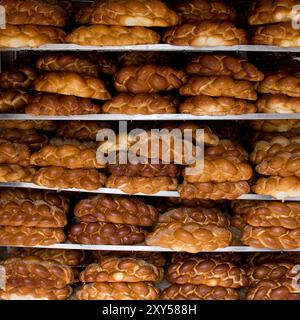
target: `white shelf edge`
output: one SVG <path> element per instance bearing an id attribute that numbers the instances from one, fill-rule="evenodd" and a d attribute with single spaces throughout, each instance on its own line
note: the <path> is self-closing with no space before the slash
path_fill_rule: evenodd
<path id="1" fill-rule="evenodd" d="M 158 51 L 181 52 L 192 52 L 215 51 L 230 51 L 253 52 L 300 52 L 300 47 L 283 47 L 263 45 L 246 45 L 224 46 L 216 46 L 214 47 L 208 46 L 197 47 L 193 46 L 178 46 L 166 44 L 133 45 L 125 46 L 83 46 L 72 44 L 49 44 L 34 48 L 25 47 L 19 48 L 0 48 L 0 52 L 19 51 L 62 51 L 92 51 L 94 50 L 106 52 L 133 51 Z"/>
<path id="2" fill-rule="evenodd" d="M 80 115 L 60 116 L 56 116 L 40 115 L 38 116 L 26 114 L 0 114 L 0 120 L 59 120 L 57 121 L 66 120 L 70 121 L 73 120 L 88 120 L 111 121 L 134 121 L 138 120 L 140 121 L 155 120 L 159 121 L 166 120 L 206 120 L 204 121 L 213 120 L 272 120 L 276 119 L 280 120 L 287 119 L 300 119 L 300 113 L 255 113 L 253 114 L 234 115 L 218 116 L 197 116 L 189 114 L 163 114 L 141 115 L 110 114 L 98 114 Z"/>
<path id="3" fill-rule="evenodd" d="M 176 191 L 161 191 L 157 193 L 153 194 L 146 194 L 142 193 L 130 194 L 120 191 L 122 190 L 111 188 L 101 188 L 94 190 L 90 190 L 70 188 L 70 189 L 65 188 L 61 189 L 55 188 L 50 188 L 42 186 L 37 185 L 33 183 L 19 182 L 0 182 L 0 188 L 21 188 L 47 190 L 53 190 L 59 192 L 65 191 L 68 192 L 79 192 L 99 194 L 111 194 L 120 195 L 139 196 L 162 197 L 179 197 L 179 193 Z M 271 196 L 254 194 L 244 194 L 237 199 L 244 200 L 258 200 L 273 201 L 278 200 L 276 201 L 281 201 Z M 300 197 L 291 197 L 289 198 L 285 198 L 284 201 L 300 201 Z"/>

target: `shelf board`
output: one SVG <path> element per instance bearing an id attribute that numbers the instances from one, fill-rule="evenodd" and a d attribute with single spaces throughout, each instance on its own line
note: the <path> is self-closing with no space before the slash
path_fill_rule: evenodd
<path id="1" fill-rule="evenodd" d="M 162 114 L 140 115 L 111 114 L 96 114 L 82 115 L 60 116 L 52 116 L 42 115 L 38 116 L 26 114 L 0 114 L 0 120 L 59 120 L 57 121 L 66 120 L 70 121 L 73 120 L 84 120 L 115 121 L 152 121 L 150 120 L 159 121 L 172 120 L 176 121 L 193 120 L 203 120 L 207 121 L 212 120 L 254 120 L 295 119 L 300 119 L 300 113 L 255 113 L 253 114 L 234 115 L 218 116 L 196 116 L 188 114 Z"/>
<path id="2" fill-rule="evenodd" d="M 126 195 L 130 195 L 125 193 L 118 189 L 110 188 L 100 188 L 96 190 L 90 190 L 70 188 L 71 189 L 65 188 L 61 189 L 55 188 L 50 188 L 42 186 L 37 185 L 33 183 L 17 182 L 8 182 L 4 183 L 0 183 L 0 188 L 23 188 L 32 189 L 49 190 L 53 190 L 59 192 L 63 191 L 70 192 L 79 192 L 99 194 L 105 194 Z M 155 194 L 146 194 L 142 193 L 130 194 L 132 196 L 140 196 L 163 197 L 179 197 L 179 193 L 176 191 L 161 191 Z M 260 200 L 271 201 L 278 200 L 271 196 L 254 194 L 244 194 L 237 199 L 244 200 Z M 284 199 L 284 201 L 300 201 L 300 197 L 292 197 Z"/>
<path id="3" fill-rule="evenodd" d="M 246 45 L 224 46 L 217 46 L 213 47 L 205 46 L 200 47 L 190 46 L 178 46 L 166 44 L 133 45 L 127 46 L 83 46 L 72 44 L 48 44 L 35 48 L 30 48 L 26 47 L 20 48 L 0 48 L 0 51 L 4 52 L 19 51 L 94 51 L 94 50 L 106 52 L 133 51 L 154 51 L 177 52 L 200 52 L 223 51 L 229 51 L 252 52 L 300 52 L 300 47 L 284 47 L 261 45 Z"/>

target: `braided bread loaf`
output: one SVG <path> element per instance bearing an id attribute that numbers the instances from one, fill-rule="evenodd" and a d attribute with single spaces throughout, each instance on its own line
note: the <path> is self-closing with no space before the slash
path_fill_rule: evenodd
<path id="1" fill-rule="evenodd" d="M 241 144 L 235 141 L 230 140 L 226 139 L 221 139 L 223 140 L 220 140 L 218 145 L 205 148 L 205 156 L 217 157 L 221 157 L 222 156 L 225 158 L 235 158 L 242 162 L 247 161 L 249 157 L 248 153 Z"/>
<path id="2" fill-rule="evenodd" d="M 162 300 L 239 300 L 239 295 L 237 291 L 231 288 L 226 288 L 218 286 L 213 286 L 213 287 L 202 284 L 198 285 L 190 284 L 186 284 L 180 285 L 176 284 L 172 284 L 162 292 L 161 297 Z"/>
<path id="3" fill-rule="evenodd" d="M 39 228 L 19 227 L 15 227 L 8 226 L 4 227 L 0 227 L 0 245 L 17 246 L 29 246 L 46 245 L 50 245 L 63 242 L 65 241 L 66 237 L 64 233 L 61 229 L 47 228 Z"/>
<path id="4" fill-rule="evenodd" d="M 286 177 L 272 176 L 267 178 L 259 178 L 256 182 L 254 186 L 252 186 L 252 190 L 257 194 L 265 195 L 269 195 L 279 200 L 283 200 L 289 197 L 300 197 L 300 179 L 293 177 Z"/>
<path id="5" fill-rule="evenodd" d="M 39 47 L 43 45 L 54 43 L 64 43 L 66 34 L 60 29 L 52 27 L 45 26 L 23 25 L 13 25 L 7 24 L 5 29 L 0 29 L 0 47 L 19 48 L 24 47 L 28 47 L 32 48 Z"/>
<path id="6" fill-rule="evenodd" d="M 78 300 L 157 300 L 161 291 L 151 283 L 147 282 L 127 283 L 122 282 L 120 283 L 107 283 L 104 282 L 100 283 L 84 284 L 81 289 L 76 294 Z"/>
<path id="7" fill-rule="evenodd" d="M 19 165 L 15 165 L 13 164 L 11 165 L 0 165 L 0 182 L 32 182 L 32 178 L 36 170 L 32 167 L 23 167 Z"/>
<path id="8" fill-rule="evenodd" d="M 21 110 L 29 103 L 30 99 L 30 95 L 26 92 L 21 90 L 15 89 L 9 89 L 7 90 L 1 90 L 0 93 L 0 112 L 3 113 L 19 112 Z"/>
<path id="9" fill-rule="evenodd" d="M 193 97 L 187 98 L 179 107 L 179 112 L 184 113 L 201 116 L 202 115 L 234 115 L 250 113 L 255 113 L 257 110 L 256 105 L 245 100 L 231 98 L 229 97 L 213 97 L 202 95 L 198 95 Z"/>
<path id="10" fill-rule="evenodd" d="M 3 164 L 17 164 L 23 166 L 27 166 L 29 165 L 30 155 L 30 150 L 28 146 L 24 144 L 16 143 L 11 142 L 3 139 L 0 139 L 0 163 Z"/>
<path id="11" fill-rule="evenodd" d="M 104 74 L 113 76 L 118 69 L 119 67 L 117 63 L 116 57 L 113 56 L 109 54 L 106 54 L 102 52 L 90 51 L 92 52 L 86 52 L 85 57 L 86 57 L 94 63 L 97 64 L 99 71 L 100 69 L 100 74 L 102 73 Z"/>
<path id="12" fill-rule="evenodd" d="M 142 93 L 135 95 L 127 93 L 122 93 L 115 96 L 112 100 L 105 103 L 102 107 L 103 113 L 120 114 L 128 114 L 132 115 L 139 114 L 153 114 L 176 113 L 176 108 L 170 99 L 160 96 L 157 94 L 142 94 Z"/>
<path id="13" fill-rule="evenodd" d="M 140 177 L 136 176 L 132 177 L 122 176 L 115 176 L 111 175 L 106 181 L 105 186 L 108 188 L 115 188 L 129 194 L 141 193 L 148 194 L 153 194 L 157 193 L 161 191 L 168 191 L 177 190 L 178 183 L 176 178 L 166 177 Z"/>
<path id="14" fill-rule="evenodd" d="M 300 127 L 300 122 L 299 120 L 291 119 L 287 119 L 283 120 L 254 120 L 250 122 L 250 126 L 255 130 L 259 130 L 265 132 L 287 132 L 293 129 L 296 129 Z"/>
<path id="15" fill-rule="evenodd" d="M 221 76 L 217 77 L 213 76 L 207 77 L 198 77 L 196 76 L 189 79 L 187 83 L 180 88 L 180 94 L 186 96 L 195 96 L 200 95 L 217 96 L 230 97 L 249 100 L 257 100 L 257 95 L 251 82 L 243 80 L 235 80 L 228 76 Z"/>
<path id="16" fill-rule="evenodd" d="M 74 95 L 80 97 L 87 98 L 91 98 L 101 100 L 109 100 L 111 97 L 109 93 L 106 89 L 103 81 L 97 78 L 86 75 L 80 74 L 73 72 L 49 72 L 39 77 L 35 82 L 35 89 L 38 91 L 61 94 L 66 95 Z"/>
<path id="17" fill-rule="evenodd" d="M 16 69 L 9 70 L 4 72 L 0 73 L 0 87 L 3 89 L 17 89 L 28 88 L 32 87 L 34 81 L 37 77 L 38 75 L 35 69 L 32 68 L 28 66 L 24 66 Z"/>
<path id="18" fill-rule="evenodd" d="M 283 279 L 277 280 L 264 280 L 260 281 L 253 286 L 249 288 L 246 294 L 246 299 L 249 300 L 300 300 L 300 295 L 299 290 L 295 290 L 292 284 L 290 279 Z"/>
<path id="19" fill-rule="evenodd" d="M 102 259 L 99 263 L 95 263 L 88 265 L 84 271 L 80 273 L 80 281 L 85 283 L 90 282 L 157 282 L 163 280 L 163 268 L 159 268 L 152 264 L 143 260 L 130 258 L 107 257 Z"/>
<path id="20" fill-rule="evenodd" d="M 281 22 L 283 23 L 270 24 L 257 27 L 254 32 L 251 39 L 251 44 L 256 45 L 271 45 L 283 47 L 298 47 L 300 44 L 300 38 L 299 33 L 297 29 L 293 27 L 291 22 Z"/>
<path id="21" fill-rule="evenodd" d="M 243 230 L 241 241 L 245 244 L 257 248 L 283 249 L 295 249 L 300 247 L 300 228 L 295 229 L 291 230 L 280 227 L 271 227 L 267 228 L 259 227 L 254 227 L 247 225 Z"/>
<path id="22" fill-rule="evenodd" d="M 0 5 L 4 6 L 6 15 L 6 22 L 10 24 L 19 25 L 49 25 L 60 27 L 66 26 L 68 14 L 61 6 L 54 4 L 49 3 L 45 1 L 39 0 L 25 0 L 27 1 L 17 0 L 12 1 L 10 0 L 1 0 Z"/>
<path id="23" fill-rule="evenodd" d="M 47 131 L 52 131 L 56 129 L 56 125 L 55 122 L 51 121 L 33 120 L 0 120 L 0 128 L 3 129 L 13 129 L 28 130 L 33 129 Z"/>
<path id="24" fill-rule="evenodd" d="M 152 64 L 156 64 L 167 65 L 170 63 L 170 52 L 147 51 L 143 52 L 135 51 L 127 51 L 125 52 L 120 52 L 117 57 L 118 62 L 121 67 L 136 66 L 148 63 Z"/>
<path id="25" fill-rule="evenodd" d="M 266 113 L 299 113 L 300 111 L 300 101 L 299 97 L 290 97 L 286 95 L 278 93 L 279 94 L 267 94 L 263 95 L 257 100 L 256 105 L 259 112 Z"/>
<path id="26" fill-rule="evenodd" d="M 227 228 L 222 228 L 212 224 L 203 226 L 199 223 L 193 222 L 188 223 L 180 221 L 176 221 L 168 223 L 159 223 L 155 228 L 153 232 L 146 236 L 146 245 L 159 246 L 177 251 L 183 251 L 193 253 L 195 253 L 206 250 L 216 250 L 216 249 L 229 246 L 232 238 L 231 232 Z"/>
<path id="27" fill-rule="evenodd" d="M 262 253 L 255 253 L 247 254 L 245 257 L 245 261 L 249 267 L 255 266 L 259 266 L 266 263 L 273 263 L 290 262 L 294 264 L 299 264 L 300 258 L 300 253 L 298 252 L 266 252 Z"/>
<path id="28" fill-rule="evenodd" d="M 8 286 L 4 290 L 0 290 L 0 299 L 7 300 L 67 300 L 71 296 L 72 292 L 72 286 L 67 286 L 63 288 L 59 289 L 52 288 L 48 289 L 44 288 L 31 288 L 27 286 L 20 287 Z"/>
<path id="29" fill-rule="evenodd" d="M 68 235 L 69 240 L 74 243 L 87 244 L 94 244 L 99 245 L 104 244 L 119 245 L 130 245 L 143 242 L 145 238 L 145 231 L 141 227 L 119 224 L 115 224 L 103 222 L 97 222 L 91 223 L 81 222 L 71 226 Z"/>
<path id="30" fill-rule="evenodd" d="M 11 285 L 15 287 L 21 287 L 25 286 L 33 288 L 55 288 L 60 289 L 74 282 L 74 274 L 71 267 L 64 265 L 60 265 L 53 261 L 45 261 L 35 256 L 21 257 L 23 258 L 12 257 L 5 260 L 2 265 L 5 269 L 6 277 L 6 281 L 7 285 Z"/>
<path id="31" fill-rule="evenodd" d="M 240 254 L 236 252 L 230 252 L 222 253 L 224 252 L 216 253 L 206 253 L 204 252 L 196 254 L 193 254 L 185 252 L 177 252 L 175 253 L 171 253 L 171 258 L 169 262 L 170 262 L 170 264 L 178 263 L 176 262 L 187 260 L 191 258 L 210 259 L 217 259 L 225 262 L 229 262 L 234 264 L 238 266 L 239 265 L 241 265 L 241 254 Z"/>
<path id="32" fill-rule="evenodd" d="M 66 42 L 80 45 L 85 46 L 121 46 L 132 45 L 151 44 L 155 44 L 159 43 L 160 37 L 157 33 L 152 30 L 142 27 L 131 27 L 117 26 L 95 25 L 91 25 L 93 26 L 80 27 L 72 31 L 66 38 Z"/>
<path id="33" fill-rule="evenodd" d="M 152 64 L 144 64 L 146 65 L 125 67 L 118 71 L 115 75 L 115 87 L 118 92 L 129 92 L 137 94 L 140 93 L 153 93 L 163 91 L 168 91 L 181 88 L 180 87 L 187 81 L 187 77 L 184 71 L 174 69 L 174 68 Z"/>
<path id="34" fill-rule="evenodd" d="M 201 183 L 196 183 L 192 184 L 186 183 L 179 185 L 178 190 L 182 199 L 209 199 L 213 200 L 224 199 L 232 200 L 237 198 L 244 194 L 250 193 L 250 187 L 247 181 L 240 181 L 238 182 L 227 182 L 217 183 L 213 182 Z"/>
<path id="35" fill-rule="evenodd" d="M 200 22 L 190 23 L 186 23 L 169 29 L 165 32 L 162 39 L 163 43 L 174 45 L 185 46 L 229 46 L 236 45 L 247 44 L 247 40 L 245 30 L 236 28 L 231 22 L 223 21 L 202 21 Z"/>
<path id="36" fill-rule="evenodd" d="M 186 67 L 186 73 L 194 75 L 192 74 L 203 76 L 230 76 L 235 79 L 239 80 L 258 81 L 262 81 L 265 75 L 253 65 L 244 58 L 239 56 L 219 54 L 198 54 L 192 56 L 188 58 L 188 63 Z"/>
<path id="37" fill-rule="evenodd" d="M 92 148 L 88 148 L 83 145 L 81 147 L 73 145 L 66 145 L 68 144 L 59 146 L 48 145 L 36 152 L 31 155 L 30 162 L 32 165 L 43 166 L 58 166 L 65 167 L 70 169 L 89 168 L 103 168 L 103 165 L 99 164 L 96 159 L 96 150 Z"/>
<path id="38" fill-rule="evenodd" d="M 170 283 L 183 284 L 189 283 L 198 285 L 203 284 L 210 286 L 218 286 L 232 288 L 237 288 L 247 286 L 248 282 L 246 272 L 242 269 L 237 267 L 230 262 L 225 262 L 218 259 L 212 259 L 190 258 L 191 259 L 176 262 L 168 267 L 166 273 L 167 278 Z"/>
<path id="39" fill-rule="evenodd" d="M 39 169 L 34 175 L 31 181 L 36 184 L 41 186 L 45 186 L 49 188 L 62 188 L 60 189 L 72 188 L 90 190 L 96 190 L 104 186 L 106 178 L 105 174 L 100 172 L 95 169 L 68 169 L 61 167 L 49 166 L 51 167 L 43 168 Z"/>
<path id="40" fill-rule="evenodd" d="M 80 221 L 89 222 L 95 222 L 100 221 L 132 225 L 143 226 L 152 226 L 157 221 L 158 215 L 157 211 L 154 206 L 148 205 L 138 199 L 123 197 L 114 197 L 107 195 L 97 195 L 82 200 L 77 203 L 74 209 L 74 214 Z"/>
<path id="41" fill-rule="evenodd" d="M 41 56 L 36 62 L 36 66 L 39 70 L 46 71 L 62 71 L 75 72 L 81 74 L 85 74 L 94 77 L 98 77 L 99 73 L 99 66 L 95 63 L 85 56 L 77 54 L 67 53 L 60 54 L 58 53 L 52 53 Z"/>
<path id="42" fill-rule="evenodd" d="M 89 17 L 89 24 L 115 25 L 128 26 L 162 27 L 172 26 L 178 24 L 179 19 L 176 13 L 168 8 L 162 1 L 156 0 L 149 1 L 145 0 L 117 0 L 113 1 L 96 2 Z"/>

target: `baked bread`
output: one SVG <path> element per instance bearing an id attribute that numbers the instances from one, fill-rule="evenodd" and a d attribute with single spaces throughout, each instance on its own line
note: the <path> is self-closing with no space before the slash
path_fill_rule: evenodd
<path id="1" fill-rule="evenodd" d="M 300 111 L 300 98 L 298 97 L 290 97 L 286 95 L 278 93 L 279 94 L 265 94 L 260 97 L 259 98 L 256 102 L 256 107 L 257 105 L 258 112 L 265 113 L 299 113 Z"/>
<path id="2" fill-rule="evenodd" d="M 169 266 L 166 272 L 166 276 L 169 283 L 184 284 L 194 284 L 198 285 L 202 284 L 214 287 L 214 286 L 218 286 L 230 288 L 237 288 L 247 286 L 248 282 L 246 272 L 242 269 L 229 262 L 225 262 L 218 259 L 202 259 L 198 257 L 192 258 L 183 261 L 179 261 Z"/>
<path id="3" fill-rule="evenodd" d="M 85 98 L 80 98 L 73 96 L 68 96 L 53 94 L 40 94 L 35 96 L 27 106 L 26 105 L 25 111 L 27 114 L 40 115 L 72 115 L 91 114 L 95 114 L 100 113 L 101 107 L 93 102 L 89 99 Z"/>
<path id="4" fill-rule="evenodd" d="M 245 257 L 245 261 L 249 267 L 255 266 L 259 266 L 266 263 L 272 263 L 290 262 L 294 264 L 298 264 L 300 260 L 300 256 L 299 252 L 288 252 L 284 251 L 286 252 L 272 252 L 256 253 L 246 254 Z"/>
<path id="5" fill-rule="evenodd" d="M 188 74 L 204 76 L 229 76 L 235 79 L 239 80 L 258 81 L 262 81 L 264 77 L 264 74 L 252 64 L 244 58 L 240 56 L 229 55 L 221 54 L 196 54 L 188 57 L 188 62 L 186 67 L 186 71 Z"/>
<path id="6" fill-rule="evenodd" d="M 283 23 L 270 24 L 257 27 L 254 31 L 251 38 L 251 44 L 256 45 L 270 45 L 282 47 L 298 47 L 300 44 L 300 37 L 299 33 L 297 29 L 293 27 L 291 22 L 281 22 Z"/>
<path id="7" fill-rule="evenodd" d="M 180 285 L 176 284 L 172 284 L 163 291 L 160 297 L 163 300 L 240 300 L 239 294 L 237 291 L 231 288 L 227 288 L 218 286 L 211 287 L 203 284 L 198 285 L 190 284 L 186 284 Z"/>
<path id="8" fill-rule="evenodd" d="M 5 226 L 20 226 L 29 227 L 52 228 L 60 228 L 66 226 L 67 222 L 67 218 L 65 213 L 59 207 L 51 206 L 47 202 L 42 200 L 34 201 L 26 199 L 22 199 L 13 201 L 0 202 L 0 225 Z"/>
<path id="9" fill-rule="evenodd" d="M 300 179 L 293 176 L 291 177 L 286 177 L 272 176 L 267 178 L 259 178 L 256 182 L 252 189 L 256 194 L 266 195 L 270 195 L 279 200 L 283 200 L 289 197 L 300 197 Z"/>
<path id="10" fill-rule="evenodd" d="M 85 283 L 94 282 L 157 282 L 163 280 L 163 268 L 159 268 L 152 264 L 143 260 L 123 257 L 125 258 L 111 257 L 105 257 L 98 262 L 100 263 L 94 263 L 87 266 L 85 270 L 80 273 L 80 281 Z"/>
<path id="11" fill-rule="evenodd" d="M 36 152 L 31 155 L 30 162 L 31 165 L 42 166 L 54 166 L 63 167 L 71 169 L 88 168 L 103 168 L 104 166 L 98 163 L 96 157 L 96 149 L 88 148 L 83 145 L 81 147 L 73 145 L 66 144 L 61 146 L 48 145 Z"/>
<path id="12" fill-rule="evenodd" d="M 172 56 L 171 56 L 170 52 L 148 51 L 143 52 L 139 51 L 125 51 L 127 52 L 122 52 L 118 53 L 117 58 L 117 60 L 120 66 L 123 67 L 133 66 L 137 66 L 148 63 L 153 64 L 168 65 L 171 61 Z"/>
<path id="13" fill-rule="evenodd" d="M 97 134 L 99 130 L 107 128 L 110 128 L 111 126 L 109 122 L 99 121 L 60 121 L 57 125 L 57 133 L 56 131 L 57 136 L 61 136 L 65 138 L 68 138 L 82 140 L 91 140 L 95 141 L 96 139 Z"/>
<path id="14" fill-rule="evenodd" d="M 8 246 L 31 246 L 46 245 L 50 245 L 63 242 L 65 241 L 66 237 L 62 229 L 52 228 L 38 228 L 20 227 L 16 227 L 6 226 L 4 227 L 0 227 L 0 244 Z"/>
<path id="15" fill-rule="evenodd" d="M 102 73 L 104 74 L 113 76 L 117 71 L 119 67 L 117 63 L 116 57 L 108 53 L 108 54 L 101 52 L 93 51 L 89 51 L 91 52 L 86 52 L 85 56 L 91 60 L 93 62 L 98 65 L 99 71 L 100 69 L 100 74 Z"/>
<path id="16" fill-rule="evenodd" d="M 231 200 L 236 199 L 242 195 L 250 192 L 250 187 L 247 181 L 240 181 L 238 182 L 230 182 L 214 183 L 216 182 L 198 183 L 190 184 L 186 182 L 178 186 L 178 191 L 182 199 L 212 199 L 210 200 L 226 199 Z"/>
<path id="17" fill-rule="evenodd" d="M 31 152 L 28 146 L 24 144 L 16 143 L 12 142 L 2 139 L 0 139 L 0 164 L 17 164 L 25 167 L 29 165 L 30 155 L 31 157 Z"/>
<path id="18" fill-rule="evenodd" d="M 6 71 L 0 73 L 0 87 L 3 89 L 20 89 L 31 88 L 33 84 L 33 81 L 37 78 L 38 74 L 37 71 L 29 66 L 24 66 L 18 68 Z"/>
<path id="19" fill-rule="evenodd" d="M 108 188 L 115 188 L 120 190 L 128 194 L 144 193 L 145 194 L 153 194 L 157 193 L 161 191 L 168 191 L 177 190 L 177 185 L 178 183 L 176 178 L 166 177 L 140 177 L 136 176 L 132 177 L 122 176 L 117 176 L 111 175 L 107 180 L 105 186 Z"/>
<path id="20" fill-rule="evenodd" d="M 227 46 L 240 45 L 247 44 L 246 32 L 242 29 L 236 28 L 233 23 L 225 21 L 202 21 L 200 22 L 190 23 L 186 23 L 169 29 L 165 31 L 162 39 L 163 43 L 174 45 L 183 46 Z"/>
<path id="21" fill-rule="evenodd" d="M 84 251 L 79 250 L 47 249 L 24 248 L 15 248 L 10 252 L 9 257 L 17 257 L 21 258 L 29 256 L 34 256 L 38 257 L 44 261 L 48 261 L 49 260 L 53 262 L 57 263 L 61 265 L 65 265 L 74 267 L 82 265 L 84 261 L 85 257 Z"/>
<path id="22" fill-rule="evenodd" d="M 30 95 L 26 92 L 22 90 L 16 89 L 10 89 L 6 90 L 1 90 L 0 93 L 0 113 L 12 113 L 19 112 L 26 107 L 30 100 Z"/>
<path id="23" fill-rule="evenodd" d="M 117 26 L 95 25 L 90 26 L 83 26 L 76 29 L 71 32 L 66 38 L 66 42 L 80 45 L 85 46 L 121 46 L 132 45 L 151 44 L 155 44 L 159 43 L 160 37 L 157 33 L 152 30 L 142 27 L 131 27 Z"/>
<path id="24" fill-rule="evenodd" d="M 32 167 L 23 167 L 17 164 L 12 164 L 10 165 L 0 165 L 0 182 L 32 182 L 32 178 L 36 170 Z"/>
<path id="25" fill-rule="evenodd" d="M 68 14 L 63 8 L 63 7 L 55 4 L 51 4 L 48 2 L 40 0 L 13 0 L 15 1 L 7 0 L 1 0 L 0 3 L 5 9 L 6 18 L 6 22 L 10 24 L 17 25 L 41 25 L 62 27 L 66 26 L 67 22 Z"/>
<path id="26" fill-rule="evenodd" d="M 105 174 L 94 169 L 68 169 L 61 167 L 50 166 L 50 167 L 40 169 L 33 175 L 32 182 L 38 185 L 43 186 L 50 188 L 67 189 L 71 188 L 89 190 L 96 190 L 104 186 L 106 178 Z"/>
<path id="27" fill-rule="evenodd" d="M 177 251 L 183 251 L 192 253 L 196 253 L 207 250 L 214 250 L 229 246 L 232 238 L 231 232 L 226 228 L 222 228 L 215 225 L 209 225 L 203 226 L 199 223 L 193 222 L 187 223 L 178 221 L 167 223 L 160 223 L 157 225 L 152 233 L 148 234 L 145 241 L 147 245 L 165 247 Z"/>
<path id="28" fill-rule="evenodd" d="M 127 283 L 122 282 L 120 283 L 107 283 L 102 283 L 84 284 L 81 289 L 77 292 L 76 296 L 78 300 L 157 300 L 161 291 L 151 283 L 147 282 Z"/>
<path id="29" fill-rule="evenodd" d="M 176 108 L 171 100 L 157 94 L 152 94 L 142 93 L 135 95 L 127 93 L 122 93 L 117 95 L 110 101 L 106 101 L 102 107 L 103 113 L 118 114 L 127 114 L 131 115 L 140 114 L 165 114 L 176 113 Z M 0 109 L 1 111 L 1 104 Z"/>
<path id="30" fill-rule="evenodd" d="M 45 261 L 35 256 L 29 256 L 20 258 L 16 257 L 12 257 L 5 260 L 1 265 L 5 268 L 6 280 L 7 285 L 18 287 L 26 286 L 32 288 L 44 288 L 48 289 L 53 288 L 60 289 L 74 282 L 74 274 L 71 267 L 64 265 L 60 265 L 53 261 Z"/>
<path id="31" fill-rule="evenodd" d="M 87 75 L 94 77 L 99 77 L 99 66 L 84 55 L 75 54 L 71 53 L 65 53 L 61 54 L 57 53 L 50 53 L 45 55 L 44 55 L 39 58 L 36 63 L 36 67 L 40 70 L 45 71 L 61 71 L 74 72 Z"/>
<path id="32" fill-rule="evenodd" d="M 184 100 L 184 102 L 179 105 L 179 112 L 181 113 L 190 114 L 198 116 L 207 115 L 219 115 L 217 116 L 226 115 L 235 115 L 251 113 L 256 113 L 257 111 L 256 105 L 246 100 L 236 99 L 228 97 L 213 97 L 202 95 L 198 95 L 194 97 L 190 97 Z"/>
<path id="33" fill-rule="evenodd" d="M 97 2 L 94 4 L 93 9 L 89 17 L 89 24 L 95 25 L 96 24 L 109 25 L 132 26 L 159 27 L 166 27 L 176 25 L 179 23 L 179 18 L 176 13 L 168 8 L 162 1 L 156 0 L 149 1 L 145 0 L 117 0 L 113 1 L 105 0 L 107 1 Z"/>
<path id="34" fill-rule="evenodd" d="M 300 228 L 290 230 L 282 227 L 270 227 L 266 228 L 262 227 L 254 227 L 247 225 L 243 230 L 243 232 L 241 240 L 243 244 L 248 245 L 252 247 L 259 248 L 267 248 L 279 250 L 280 249 L 294 249 L 299 248 L 300 244 Z"/>
<path id="35" fill-rule="evenodd" d="M 1 120 L 0 123 L 0 128 L 3 129 L 15 129 L 26 130 L 33 129 L 47 131 L 52 131 L 56 129 L 56 125 L 55 122 L 51 121 L 35 120 Z"/>
<path id="36" fill-rule="evenodd" d="M 103 81 L 97 78 L 73 72 L 49 72 L 39 77 L 35 82 L 35 88 L 37 91 L 67 95 L 72 95 L 84 98 L 89 98 L 101 100 L 107 100 L 111 99 L 110 93 L 106 90 L 105 85 Z"/>
<path id="37" fill-rule="evenodd" d="M 67 286 L 63 288 L 59 289 L 52 288 L 48 289 L 44 288 L 31 288 L 27 286 L 20 287 L 8 286 L 4 290 L 0 290 L 0 299 L 5 300 L 67 300 L 71 296 L 72 292 L 72 286 Z"/>
<path id="38" fill-rule="evenodd" d="M 34 48 L 39 47 L 43 45 L 50 44 L 59 44 L 65 42 L 65 32 L 58 28 L 46 26 L 22 25 L 13 25 L 7 24 L 5 29 L 0 29 L 0 47 L 5 48 L 20 48 L 25 47 Z"/>
<path id="39" fill-rule="evenodd" d="M 68 233 L 68 237 L 70 241 L 74 243 L 85 244 L 93 244 L 100 245 L 104 244 L 113 245 L 131 245 L 143 242 L 146 234 L 145 230 L 140 227 L 122 224 L 115 224 L 103 222 L 97 222 L 91 223 L 81 222 L 71 226 Z"/>
<path id="40" fill-rule="evenodd" d="M 229 97 L 248 100 L 257 100 L 257 94 L 254 89 L 252 83 L 244 80 L 235 80 L 228 76 L 223 76 L 215 77 L 217 76 L 204 77 L 200 77 L 196 76 L 189 79 L 187 83 L 180 88 L 180 94 L 184 96 L 191 96 L 204 95 L 218 97 L 218 96 Z"/>
<path id="41" fill-rule="evenodd" d="M 81 149 L 90 148 L 97 148 L 97 142 L 95 141 L 81 141 L 74 139 L 67 138 L 61 137 L 54 137 L 49 140 L 49 144 L 54 146 L 59 147 L 67 144 L 68 145 L 76 146 L 77 147 Z"/>
<path id="42" fill-rule="evenodd" d="M 300 300 L 300 295 L 299 291 L 294 288 L 290 279 L 283 278 L 279 280 L 263 280 L 254 285 L 249 288 L 246 294 L 246 299 L 249 300 Z"/>
<path id="43" fill-rule="evenodd" d="M 287 119 L 283 120 L 256 120 L 250 121 L 250 126 L 255 130 L 259 130 L 265 132 L 285 132 L 289 131 L 293 129 L 296 129 L 300 127 L 300 120 L 292 119 Z"/>
<path id="44" fill-rule="evenodd" d="M 178 70 L 171 67 L 163 66 L 152 64 L 144 64 L 146 65 L 125 67 L 118 71 L 115 75 L 115 87 L 118 92 L 129 92 L 137 94 L 140 93 L 153 93 L 163 91 L 168 91 L 181 88 L 180 87 L 187 82 L 187 77 L 184 71 Z"/>
<path id="45" fill-rule="evenodd" d="M 86 222 L 95 222 L 99 221 L 132 225 L 143 226 L 151 226 L 156 223 L 158 217 L 158 213 L 154 206 L 146 204 L 141 200 L 129 197 L 121 197 L 105 195 L 96 195 L 82 200 L 77 203 L 74 209 L 74 215 L 78 220 Z"/>

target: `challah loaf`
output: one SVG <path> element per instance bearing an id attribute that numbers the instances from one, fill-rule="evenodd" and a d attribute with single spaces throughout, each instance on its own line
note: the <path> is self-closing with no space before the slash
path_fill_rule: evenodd
<path id="1" fill-rule="evenodd" d="M 31 157 L 31 152 L 28 146 L 24 144 L 16 143 L 12 142 L 2 139 L 0 139 L 0 164 L 15 164 L 20 165 L 25 167 L 29 165 L 30 155 Z"/>
<path id="2" fill-rule="evenodd" d="M 47 131 L 52 131 L 56 129 L 56 125 L 55 122 L 51 121 L 33 120 L 0 120 L 0 128 L 3 129 L 15 129 L 26 130 L 33 129 Z"/>
<path id="3" fill-rule="evenodd" d="M 26 92 L 21 90 L 15 89 L 10 89 L 6 90 L 1 90 L 0 93 L 0 113 L 10 113 L 19 112 L 26 107 L 30 100 L 30 95 Z"/>
<path id="4" fill-rule="evenodd" d="M 5 71 L 1 73 L 0 74 L 0 88 L 5 89 L 24 89 L 32 87 L 34 80 L 37 78 L 38 74 L 35 69 L 32 68 L 28 66 L 25 66 L 14 69 Z"/>
<path id="5" fill-rule="evenodd" d="M 298 97 L 290 97 L 286 95 L 278 93 L 276 94 L 267 94 L 263 95 L 257 100 L 256 105 L 259 112 L 266 113 L 299 113 L 300 111 L 300 98 Z"/>
<path id="6" fill-rule="evenodd" d="M 296 129 L 300 127 L 300 120 L 290 119 L 286 119 L 284 120 L 256 120 L 250 121 L 250 126 L 255 130 L 259 130 L 265 132 L 287 132 L 293 129 Z"/>
<path id="7" fill-rule="evenodd" d="M 32 182 L 32 178 L 36 170 L 32 167 L 23 167 L 17 164 L 7 165 L 3 164 L 5 165 L 0 165 L 0 182 Z"/>

